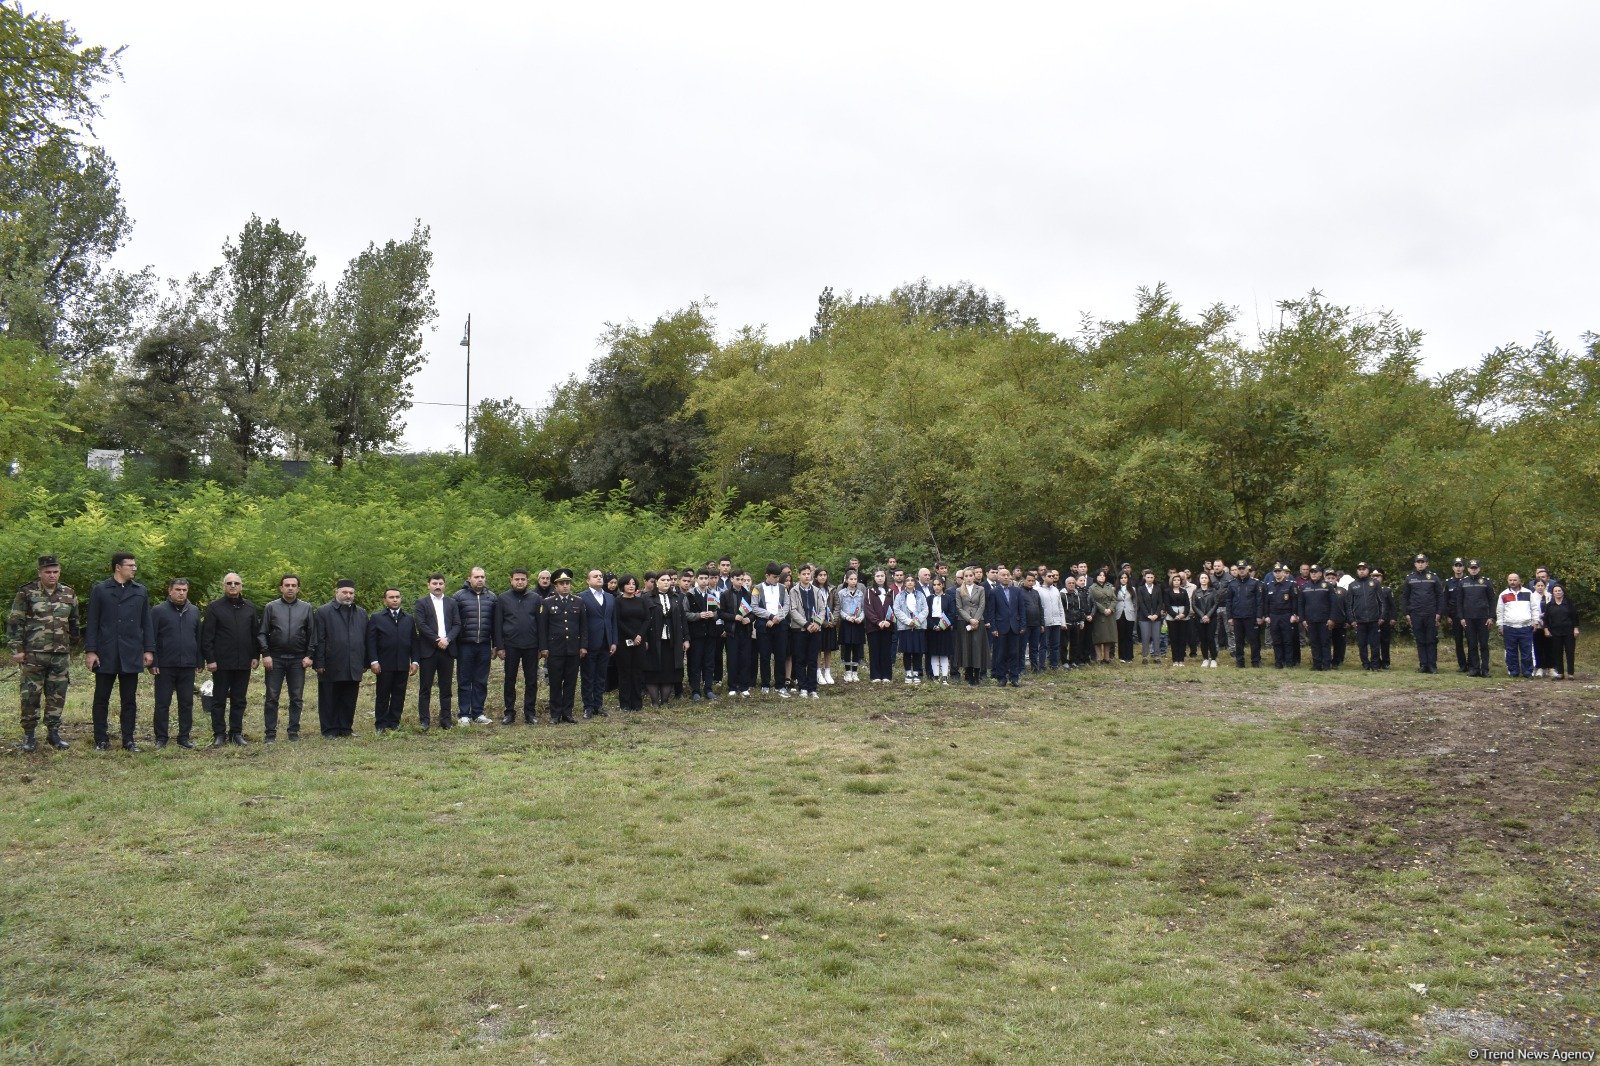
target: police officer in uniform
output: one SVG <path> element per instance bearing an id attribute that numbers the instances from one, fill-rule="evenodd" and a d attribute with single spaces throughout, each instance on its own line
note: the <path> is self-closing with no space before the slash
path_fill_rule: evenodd
<path id="1" fill-rule="evenodd" d="M 1297 604 L 1297 591 L 1294 581 L 1289 578 L 1286 565 L 1280 561 L 1274 565 L 1272 579 L 1266 583 L 1265 594 L 1270 620 L 1270 631 L 1276 669 L 1296 666 L 1299 654 L 1299 644 Z"/>
<path id="2" fill-rule="evenodd" d="M 1345 661 L 1350 628 L 1351 608 L 1348 590 L 1340 582 L 1344 574 L 1334 571 L 1328 581 L 1333 596 L 1330 619 L 1332 626 L 1330 637 L 1330 670 L 1341 670 Z"/>
<path id="3" fill-rule="evenodd" d="M 1455 602 L 1452 613 L 1467 648 L 1468 675 L 1484 678 L 1489 676 L 1488 631 L 1494 620 L 1496 589 L 1491 581 L 1482 575 L 1479 560 L 1473 559 L 1468 562 L 1468 573 L 1457 586 Z"/>
<path id="4" fill-rule="evenodd" d="M 1443 619 L 1454 638 L 1459 673 L 1468 671 L 1468 660 L 1464 645 L 1464 633 L 1460 624 L 1460 617 L 1456 612 L 1459 588 L 1464 580 L 1465 558 L 1457 557 L 1452 560 L 1453 576 L 1444 582 L 1445 593 L 1443 608 Z"/>
<path id="5" fill-rule="evenodd" d="M 1380 664 L 1374 669 L 1389 670 L 1391 663 L 1390 658 L 1393 624 L 1397 616 L 1393 592 L 1383 584 L 1385 575 L 1381 569 L 1373 567 L 1371 580 L 1377 591 L 1380 605 L 1379 640 Z"/>
<path id="6" fill-rule="evenodd" d="M 1420 553 L 1414 557 L 1414 570 L 1407 574 L 1402 592 L 1402 606 L 1409 619 L 1416 644 L 1420 673 L 1437 673 L 1437 649 L 1439 621 L 1444 609 L 1444 588 L 1439 576 L 1429 568 L 1427 554 Z"/>
<path id="7" fill-rule="evenodd" d="M 1334 592 L 1324 579 L 1324 570 L 1320 563 L 1310 567 L 1309 579 L 1298 591 L 1296 614 L 1305 622 L 1311 655 L 1313 671 L 1325 671 L 1331 667 L 1330 640 L 1333 627 L 1332 616 L 1335 605 Z"/>
<path id="8" fill-rule="evenodd" d="M 1364 670 L 1375 671 L 1381 668 L 1380 641 L 1380 628 L 1382 611 L 1377 585 L 1372 581 L 1368 564 L 1362 561 L 1357 567 L 1357 575 L 1347 591 L 1347 603 L 1351 620 L 1355 624 L 1361 665 Z"/>
<path id="9" fill-rule="evenodd" d="M 573 704 L 580 663 L 587 653 L 584 647 L 587 622 L 586 608 L 581 598 L 572 595 L 572 570 L 563 567 L 553 574 L 554 594 L 545 598 L 540 605 L 540 655 L 547 665 L 550 719 L 552 724 L 573 723 Z"/>
<path id="10" fill-rule="evenodd" d="M 70 746 L 61 736 L 62 714 L 68 686 L 71 643 L 80 636 L 78 602 L 74 589 L 60 582 L 60 563 L 53 554 L 38 557 L 37 579 L 21 587 L 14 599 L 7 620 L 8 643 L 13 662 L 20 667 L 21 723 L 24 735 L 21 747 L 26 753 L 37 750 L 35 735 L 42 701 L 44 705 L 49 745 L 62 750 Z"/>

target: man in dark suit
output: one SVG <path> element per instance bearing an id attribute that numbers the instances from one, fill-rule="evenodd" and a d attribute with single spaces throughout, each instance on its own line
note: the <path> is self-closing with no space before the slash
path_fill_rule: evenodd
<path id="1" fill-rule="evenodd" d="M 372 613 L 367 622 L 366 653 L 369 667 L 376 678 L 374 713 L 376 732 L 380 735 L 399 728 L 402 718 L 409 677 L 418 671 L 418 663 L 415 657 L 417 639 L 413 617 L 402 610 L 402 592 L 392 587 L 385 590 L 383 609 Z"/>
<path id="2" fill-rule="evenodd" d="M 178 577 L 169 581 L 168 598 L 151 611 L 155 648 L 151 672 L 155 677 L 155 735 L 157 748 L 164 748 L 169 740 L 170 709 L 173 698 L 177 698 L 179 728 L 178 745 L 186 749 L 194 748 L 191 738 L 195 673 L 201 662 L 199 608 L 188 601 L 189 583 L 186 578 Z"/>
<path id="3" fill-rule="evenodd" d="M 335 598 L 317 610 L 315 617 L 316 644 L 313 658 L 318 680 L 319 712 L 322 735 L 326 737 L 349 737 L 353 735 L 354 718 L 361 679 L 367 668 L 366 648 L 367 612 L 355 604 L 355 588 L 353 580 L 341 579 L 336 584 Z"/>
<path id="4" fill-rule="evenodd" d="M 715 575 L 705 568 L 697 573 L 695 586 L 688 594 L 685 605 L 690 645 L 687 665 L 690 700 L 715 700 L 713 689 L 715 682 L 713 660 L 719 649 L 721 627 L 715 624 L 721 613 L 721 598 L 715 589 Z"/>
<path id="5" fill-rule="evenodd" d="M 137 709 L 137 688 L 139 673 L 154 663 L 154 634 L 147 588 L 134 579 L 138 565 L 132 553 L 118 552 L 112 556 L 112 576 L 96 584 L 91 590 L 84 639 L 87 667 L 95 676 L 93 707 L 94 748 L 103 751 L 109 749 L 108 725 L 110 694 L 114 685 L 119 691 L 122 748 L 133 753 L 139 750 L 134 737 Z"/>
<path id="6" fill-rule="evenodd" d="M 414 606 L 413 621 L 418 641 L 417 654 L 420 686 L 418 710 L 420 726 L 425 730 L 430 726 L 430 707 L 435 678 L 437 682 L 440 709 L 439 720 L 441 728 L 450 728 L 452 724 L 452 679 L 456 646 L 461 626 L 459 606 L 452 597 L 445 595 L 445 577 L 438 572 L 429 576 L 427 594 L 417 600 Z"/>
<path id="7" fill-rule="evenodd" d="M 549 710 L 552 724 L 572 723 L 573 696 L 579 665 L 586 657 L 585 636 L 587 625 L 587 611 L 582 599 L 571 594 L 572 576 L 570 569 L 557 569 L 553 576 L 554 593 L 543 598 L 540 608 L 540 656 L 546 663 L 549 686 Z"/>
<path id="8" fill-rule="evenodd" d="M 585 719 L 605 714 L 602 704 L 607 682 L 607 669 L 611 656 L 615 653 L 618 640 L 614 597 L 604 589 L 602 571 L 595 569 L 588 572 L 588 587 L 581 597 L 585 611 L 584 648 L 586 653 L 581 661 L 583 715 Z"/>
<path id="9" fill-rule="evenodd" d="M 1010 570 L 1001 565 L 998 569 L 998 582 L 986 603 L 986 622 L 994 643 L 996 657 L 991 671 L 999 684 L 1020 687 L 1023 636 L 1026 629 L 1026 613 L 1021 591 L 1013 584 Z"/>
<path id="10" fill-rule="evenodd" d="M 231 572 L 224 576 L 224 595 L 212 601 L 207 607 L 201 629 L 201 653 L 207 669 L 212 674 L 213 692 L 210 707 L 213 731 L 213 748 L 219 748 L 227 744 L 244 745 L 243 725 L 249 680 L 259 661 L 258 635 L 260 616 L 256 606 L 242 594 L 242 580 L 239 574 Z"/>

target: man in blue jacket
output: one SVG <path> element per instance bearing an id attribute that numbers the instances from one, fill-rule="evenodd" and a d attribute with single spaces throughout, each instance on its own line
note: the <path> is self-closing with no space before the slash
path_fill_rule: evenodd
<path id="1" fill-rule="evenodd" d="M 493 657 L 494 621 L 497 597 L 486 585 L 486 575 L 483 567 L 473 567 L 465 584 L 453 597 L 457 605 L 460 619 L 460 630 L 456 646 L 458 664 L 459 724 L 491 724 L 485 712 L 489 667 Z"/>
<path id="2" fill-rule="evenodd" d="M 995 651 L 992 672 L 999 685 L 1020 687 L 1022 664 L 1023 639 L 1026 628 L 1026 611 L 1021 590 L 1013 584 L 1010 570 L 1001 565 L 998 569 L 999 582 L 987 596 L 985 608 L 985 623 L 989 629 Z"/>
<path id="3" fill-rule="evenodd" d="M 498 657 L 503 660 L 503 711 L 502 724 L 509 725 L 516 722 L 517 680 L 520 670 L 525 682 L 522 705 L 524 723 L 532 726 L 536 721 L 536 705 L 539 681 L 540 617 L 541 593 L 530 586 L 528 570 L 519 567 L 511 571 L 509 589 L 499 595 L 496 609 L 494 646 Z"/>
<path id="4" fill-rule="evenodd" d="M 586 653 L 580 663 L 583 718 L 604 716 L 603 699 L 607 683 L 607 670 L 611 656 L 615 654 L 618 637 L 614 597 L 603 588 L 603 572 L 595 569 L 588 572 L 587 587 L 581 596 L 585 609 L 584 648 Z"/>
<path id="5" fill-rule="evenodd" d="M 1242 560 L 1233 567 L 1233 579 L 1228 587 L 1227 608 L 1234 635 L 1234 656 L 1237 669 L 1245 667 L 1245 648 L 1249 646 L 1252 668 L 1261 667 L 1261 632 L 1259 627 L 1267 621 L 1265 594 L 1262 584 L 1248 572 L 1248 564 Z"/>
<path id="6" fill-rule="evenodd" d="M 178 576 L 169 582 L 167 599 L 151 610 L 154 646 L 154 656 L 151 671 L 155 678 L 155 703 L 154 726 L 156 748 L 164 748 L 169 740 L 170 709 L 173 697 L 177 698 L 179 733 L 177 742 L 180 747 L 192 750 L 194 680 L 201 661 L 200 642 L 200 611 L 188 600 L 189 581 Z"/>
<path id="7" fill-rule="evenodd" d="M 108 721 L 111 690 L 115 686 L 119 692 L 122 748 L 133 753 L 139 750 L 134 738 L 137 710 L 137 686 L 140 672 L 154 662 L 154 636 L 147 588 L 134 579 L 138 564 L 133 554 L 119 551 L 112 556 L 112 576 L 96 584 L 91 591 L 84 640 L 87 667 L 95 676 L 93 719 L 96 750 L 109 750 Z"/>

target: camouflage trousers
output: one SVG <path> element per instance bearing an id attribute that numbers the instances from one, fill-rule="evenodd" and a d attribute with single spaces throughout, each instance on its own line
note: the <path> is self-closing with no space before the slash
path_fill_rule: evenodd
<path id="1" fill-rule="evenodd" d="M 37 728 L 42 699 L 45 709 L 45 723 L 51 727 L 60 727 L 69 681 L 69 668 L 70 655 L 66 653 L 29 652 L 25 663 L 20 667 L 21 725 L 26 732 Z"/>

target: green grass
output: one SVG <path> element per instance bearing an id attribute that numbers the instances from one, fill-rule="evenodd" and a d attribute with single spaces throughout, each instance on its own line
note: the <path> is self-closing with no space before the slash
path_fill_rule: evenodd
<path id="1" fill-rule="evenodd" d="M 1594 944 L 1521 855 L 1461 844 L 1397 869 L 1361 866 L 1362 856 L 1404 845 L 1388 838 L 1323 841 L 1308 832 L 1376 783 L 1429 796 L 1431 784 L 1414 765 L 1343 756 L 1308 727 L 1373 694 L 1468 692 L 1458 676 L 1342 674 L 1311 686 L 1309 673 L 1130 669 L 1016 690 L 836 685 L 819 701 L 729 700 L 563 728 L 491 727 L 381 739 L 319 740 L 219 752 L 95 753 L 87 749 L 85 684 L 77 677 L 68 714 L 78 741 L 66 755 L 0 756 L 0 990 L 0 1047 L 13 1060 L 241 1063 L 421 1061 L 458 1056 L 505 1062 L 1062 1062 L 1114 1053 L 1121 1061 L 1277 1063 L 1323 1053 L 1354 1061 L 1353 1046 L 1313 1034 L 1360 1026 L 1459 1062 L 1467 1045 L 1426 1031 L 1418 1018 L 1430 1006 L 1473 1007 L 1513 1017 L 1535 1033 L 1582 1033 L 1596 1012 L 1592 984 L 1544 981 Z M 1575 878 L 1592 900 L 1591 868 L 1550 853 Z M 1592 792 L 1553 804 L 1594 807 Z"/>

